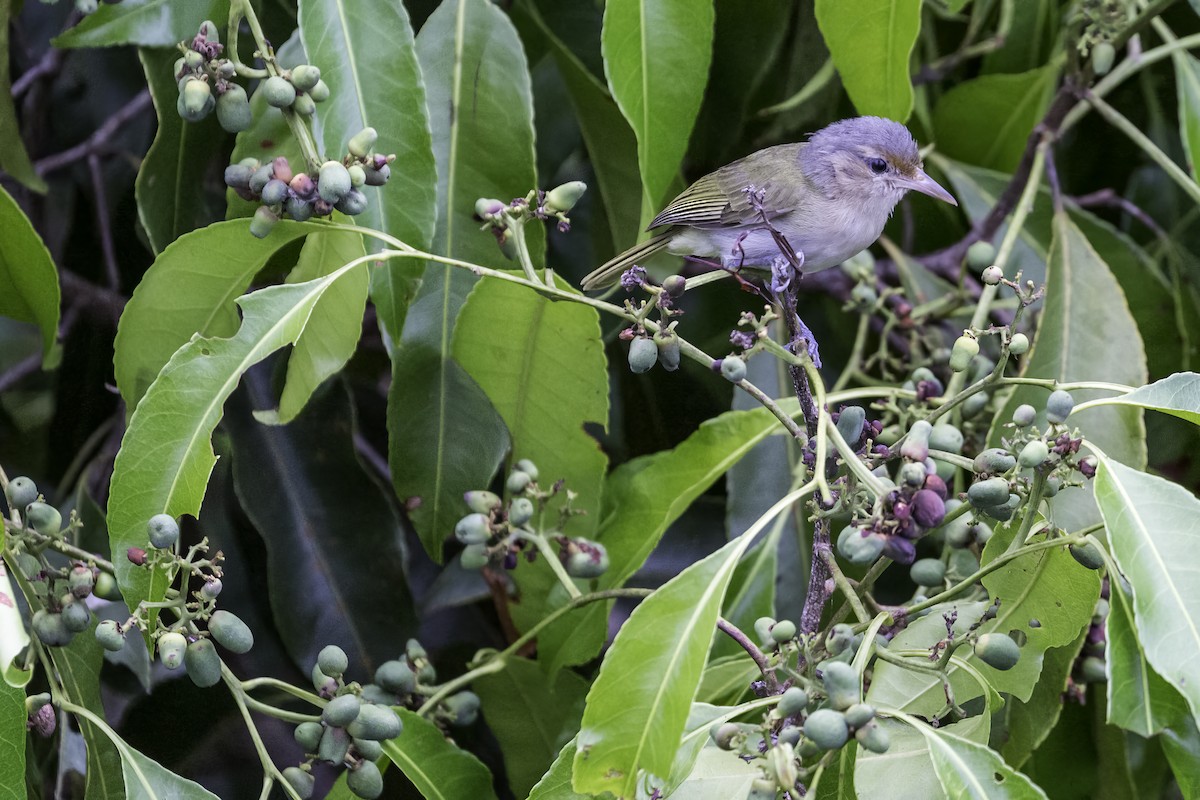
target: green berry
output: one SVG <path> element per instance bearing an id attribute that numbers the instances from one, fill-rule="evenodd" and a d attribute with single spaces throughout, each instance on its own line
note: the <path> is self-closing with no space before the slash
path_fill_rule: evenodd
<path id="1" fill-rule="evenodd" d="M 349 174 L 345 166 L 339 162 L 330 160 L 321 165 L 318 175 L 318 192 L 321 198 L 331 203 L 335 203 L 347 194 L 352 188 Z"/>
<path id="2" fill-rule="evenodd" d="M 323 733 L 317 749 L 317 756 L 318 760 L 340 765 L 344 762 L 351 743 L 351 736 L 341 727 L 327 726 Z"/>
<path id="3" fill-rule="evenodd" d="M 536 481 L 539 476 L 539 471 L 535 464 L 529 459 L 519 459 L 515 465 L 515 469 L 524 472 L 529 476 L 531 480 Z"/>
<path id="4" fill-rule="evenodd" d="M 793 716 L 802 712 L 808 707 L 809 699 L 807 692 L 796 686 L 788 688 L 781 696 L 777 708 L 778 713 L 780 717 L 788 717 Z"/>
<path id="5" fill-rule="evenodd" d="M 744 379 L 746 375 L 746 365 L 744 360 L 740 357 L 734 355 L 730 355 L 721 360 L 720 370 L 723 377 L 732 382 L 737 383 Z"/>
<path id="6" fill-rule="evenodd" d="M 638 374 L 648 372 L 658 361 L 658 349 L 652 338 L 642 337 L 631 339 L 627 358 L 630 369 L 633 373 Z"/>
<path id="7" fill-rule="evenodd" d="M 995 248 L 991 242 L 987 241 L 978 241 L 969 246 L 967 253 L 967 265 L 973 271 L 981 270 L 994 263 L 996 252 Z"/>
<path id="8" fill-rule="evenodd" d="M 60 512 L 54 507 L 38 500 L 29 504 L 26 508 L 25 517 L 29 526 L 39 533 L 45 536 L 57 536 L 61 528 L 62 518 Z"/>
<path id="9" fill-rule="evenodd" d="M 777 643 L 781 644 L 792 640 L 796 634 L 796 626 L 791 620 L 780 620 L 771 628 L 771 637 Z"/>
<path id="10" fill-rule="evenodd" d="M 900 448 L 900 454 L 906 459 L 922 464 L 928 456 L 929 440 L 932 430 L 932 426 L 927 420 L 917 420 L 911 425 L 906 437 Z"/>
<path id="11" fill-rule="evenodd" d="M 989 448 L 978 454 L 973 461 L 973 471 L 982 475 L 994 475 L 1009 472 L 1017 463 L 1016 457 L 1006 449 L 1000 448 Z"/>
<path id="12" fill-rule="evenodd" d="M 11 509 L 19 511 L 23 510 L 30 504 L 36 501 L 38 497 L 38 490 L 35 483 L 29 477 L 19 476 L 12 479 L 8 484 L 5 491 Z"/>
<path id="13" fill-rule="evenodd" d="M 468 491 L 464 495 L 464 500 L 470 510 L 473 512 L 485 514 L 497 509 L 502 505 L 502 501 L 499 496 L 489 491 L 483 490 Z"/>
<path id="14" fill-rule="evenodd" d="M 860 698 L 860 682 L 858 672 L 851 666 L 841 661 L 827 660 L 818 667 L 823 685 L 831 706 L 839 710 L 848 708 L 858 702 Z"/>
<path id="15" fill-rule="evenodd" d="M 964 441 L 963 433 L 956 426 L 946 423 L 940 423 L 932 427 L 927 443 L 930 448 L 956 454 L 961 452 Z"/>
<path id="16" fill-rule="evenodd" d="M 1009 352 L 1015 355 L 1022 355 L 1028 351 L 1030 344 L 1028 337 L 1023 333 L 1015 333 L 1012 337 L 1009 343 Z"/>
<path id="17" fill-rule="evenodd" d="M 401 720 L 392 709 L 383 705 L 363 704 L 360 709 L 358 715 L 347 727 L 347 731 L 353 738 L 378 741 L 392 739 L 400 735 L 402 728 Z"/>
<path id="18" fill-rule="evenodd" d="M 532 481 L 532 477 L 526 472 L 518 468 L 511 472 L 506 481 L 506 489 L 513 494 L 518 494 L 524 491 Z"/>
<path id="19" fill-rule="evenodd" d="M 315 753 L 318 747 L 324 728 L 320 723 L 310 721 L 299 724 L 294 732 L 294 739 L 303 749 L 305 753 Z"/>
<path id="20" fill-rule="evenodd" d="M 1032 405 L 1026 404 L 1022 404 L 1015 409 L 1012 416 L 1013 423 L 1019 428 L 1023 428 L 1031 426 L 1036 418 L 1036 410 Z"/>
<path id="21" fill-rule="evenodd" d="M 607 570 L 610 564 L 606 549 L 598 543 L 586 540 L 586 546 L 575 549 L 569 554 L 564 564 L 566 572 L 572 577 L 584 579 L 597 578 Z"/>
<path id="22" fill-rule="evenodd" d="M 1113 44 L 1106 41 L 1102 41 L 1093 46 L 1091 54 L 1091 61 L 1093 72 L 1098 76 L 1106 75 L 1112 68 L 1116 55 L 1116 51 Z"/>
<path id="23" fill-rule="evenodd" d="M 586 183 L 579 181 L 571 181 L 558 186 L 548 192 L 545 197 L 545 207 L 552 212 L 569 212 L 581 198 L 587 189 Z"/>
<path id="24" fill-rule="evenodd" d="M 857 729 L 863 727 L 875 718 L 876 711 L 874 707 L 863 703 L 858 703 L 849 707 L 844 713 L 847 724 L 853 729 Z"/>
<path id="25" fill-rule="evenodd" d="M 68 585 L 73 596 L 80 599 L 85 598 L 91 594 L 93 590 L 95 580 L 92 569 L 85 566 L 75 566 L 70 572 L 68 576 Z"/>
<path id="26" fill-rule="evenodd" d="M 491 536 L 490 521 L 488 515 L 481 513 L 473 513 L 462 518 L 456 523 L 454 531 L 455 537 L 462 543 L 468 545 L 485 543 Z"/>
<path id="27" fill-rule="evenodd" d="M 469 691 L 463 691 L 449 697 L 444 702 L 444 706 L 450 714 L 450 724 L 457 727 L 465 727 L 473 724 L 477 716 L 480 705 L 480 701 L 477 695 Z"/>
<path id="28" fill-rule="evenodd" d="M 182 665 L 188 643 L 184 635 L 176 631 L 168 631 L 161 634 L 157 641 L 157 651 L 160 662 L 169 670 L 174 670 Z"/>
<path id="29" fill-rule="evenodd" d="M 949 361 L 950 369 L 955 372 L 963 372 L 968 369 L 974 356 L 978 354 L 980 348 L 977 340 L 974 336 L 963 334 L 954 343 Z"/>
<path id="30" fill-rule="evenodd" d="M 352 694 L 344 694 L 333 698 L 324 708 L 322 714 L 322 721 L 328 726 L 344 728 L 356 719 L 361 709 L 361 703 L 358 697 Z"/>
<path id="31" fill-rule="evenodd" d="M 376 129 L 372 127 L 367 127 L 362 130 L 351 138 L 348 143 L 348 150 L 351 155 L 357 158 L 364 158 L 369 154 L 378 137 Z"/>
<path id="32" fill-rule="evenodd" d="M 972 419 L 980 414 L 987 406 L 990 400 L 989 395 L 985 392 L 977 392 L 967 398 L 962 407 L 963 419 Z"/>
<path id="33" fill-rule="evenodd" d="M 38 639 L 47 646 L 63 646 L 69 643 L 73 637 L 73 632 L 67 628 L 62 619 L 61 615 L 50 612 L 45 609 L 41 609 L 32 616 L 32 627 Z"/>
<path id="34" fill-rule="evenodd" d="M 211 43 L 220 43 L 219 30 L 216 24 L 210 20 L 204 20 L 198 28 L 198 33 L 207 41 Z"/>
<path id="35" fill-rule="evenodd" d="M 101 572 L 97 578 L 94 593 L 97 596 L 107 600 L 115 600 L 122 599 L 115 580 L 109 573 Z"/>
<path id="36" fill-rule="evenodd" d="M 1074 399 L 1069 392 L 1062 390 L 1056 390 L 1049 395 L 1046 402 L 1046 416 L 1048 421 L 1056 424 L 1065 422 L 1074 407 Z"/>
<path id="37" fill-rule="evenodd" d="M 412 670 L 406 662 L 399 660 L 389 660 L 380 665 L 377 669 L 374 676 L 374 682 L 384 689 L 394 694 L 407 694 L 413 692 L 416 687 L 416 677 Z"/>
<path id="38" fill-rule="evenodd" d="M 315 115 L 316 107 L 315 101 L 310 95 L 298 94 L 291 107 L 294 112 L 305 117 Z"/>
<path id="39" fill-rule="evenodd" d="M 729 722 L 720 724 L 710 727 L 710 737 L 718 748 L 728 751 L 734 749 L 737 741 L 742 734 L 741 726 L 735 723 Z"/>
<path id="40" fill-rule="evenodd" d="M 364 167 L 358 164 L 354 164 L 347 168 L 351 179 L 352 187 L 357 188 L 365 184 L 366 180 L 366 175 Z"/>
<path id="41" fill-rule="evenodd" d="M 1017 644 L 1007 634 L 999 633 L 989 633 L 979 637 L 974 647 L 975 654 L 985 663 L 994 668 L 1002 671 L 1010 669 L 1015 666 L 1020 657 L 1020 650 Z"/>
<path id="42" fill-rule="evenodd" d="M 323 102 L 329 98 L 330 92 L 328 85 L 322 80 L 318 80 L 316 84 L 308 91 L 308 95 L 317 103 Z"/>
<path id="43" fill-rule="evenodd" d="M 73 633 L 78 633 L 84 631 L 89 627 L 91 620 L 91 614 L 86 602 L 75 600 L 64 606 L 61 612 L 62 624 Z"/>
<path id="44" fill-rule="evenodd" d="M 221 660 L 211 639 L 200 639 L 189 644 L 184 656 L 184 665 L 189 676 L 195 685 L 201 688 L 206 688 L 216 685 L 221 679 Z"/>
<path id="45" fill-rule="evenodd" d="M 1072 556 L 1078 563 L 1090 570 L 1097 570 L 1103 567 L 1105 562 L 1102 553 L 1098 547 L 1090 542 L 1083 542 L 1083 543 L 1071 545 L 1069 549 Z"/>
<path id="46" fill-rule="evenodd" d="M 836 426 L 839 433 L 846 442 L 852 446 L 856 443 L 861 436 L 866 418 L 866 412 L 861 406 L 852 405 L 842 408 Z"/>
<path id="47" fill-rule="evenodd" d="M 383 755 L 383 747 L 380 742 L 367 739 L 362 739 L 352 738 L 352 747 L 359 757 L 371 761 L 375 761 Z"/>
<path id="48" fill-rule="evenodd" d="M 1104 659 L 1096 656 L 1089 656 L 1083 660 L 1081 668 L 1081 675 L 1085 683 L 1099 683 L 1106 682 L 1108 678 L 1105 661 Z"/>
<path id="49" fill-rule="evenodd" d="M 288 216 L 297 221 L 305 221 L 312 217 L 314 212 L 312 205 L 302 198 L 296 197 L 288 197 L 284 202 L 284 210 Z"/>
<path id="50" fill-rule="evenodd" d="M 669 297 L 676 298 L 681 297 L 686 290 L 687 281 L 685 277 L 674 273 L 663 280 L 662 287 Z"/>
<path id="51" fill-rule="evenodd" d="M 22 552 L 17 555 L 17 565 L 21 572 L 28 580 L 35 581 L 42 570 L 42 563 L 40 559 L 26 552 Z M 39 580 L 37 585 L 44 585 Z"/>
<path id="52" fill-rule="evenodd" d="M 282 109 L 290 107 L 296 99 L 296 88 L 289 82 L 281 76 L 273 76 L 266 79 L 260 87 L 266 102 L 273 107 Z"/>
<path id="53" fill-rule="evenodd" d="M 252 632 L 244 622 L 231 612 L 224 610 L 218 610 L 212 614 L 208 622 L 208 629 L 214 640 L 224 648 L 236 654 L 243 654 L 252 649 L 254 640 Z"/>
<path id="54" fill-rule="evenodd" d="M 770 632 L 772 627 L 776 624 L 776 620 L 770 617 L 760 617 L 754 621 L 754 631 L 759 642 L 767 642 L 771 640 Z"/>
<path id="55" fill-rule="evenodd" d="M 311 91 L 321 79 L 321 72 L 319 68 L 315 66 L 306 64 L 295 66 L 291 71 L 291 83 L 298 90 L 306 92 Z"/>
<path id="56" fill-rule="evenodd" d="M 306 771 L 299 767 L 292 766 L 284 769 L 282 772 L 283 777 L 296 793 L 303 800 L 308 800 L 313 794 L 315 781 L 310 772 Z"/>
<path id="57" fill-rule="evenodd" d="M 326 645 L 319 653 L 317 659 L 317 666 L 323 673 L 335 678 L 344 674 L 348 666 L 348 658 L 344 650 L 336 645 Z"/>
<path id="58" fill-rule="evenodd" d="M 261 194 L 261 199 L 264 204 L 270 206 L 274 206 L 283 202 L 288 196 L 288 186 L 284 181 L 277 179 L 272 179 L 264 185 Z"/>
<path id="59" fill-rule="evenodd" d="M 104 650 L 111 652 L 117 652 L 123 649 L 125 642 L 125 636 L 118 623 L 112 620 L 104 620 L 99 623 L 95 630 L 95 637 Z"/>
<path id="60" fill-rule="evenodd" d="M 833 626 L 830 630 L 826 638 L 826 650 L 832 655 L 837 655 L 845 651 L 853 645 L 855 635 L 852 626 L 844 623 L 840 623 Z"/>
<path id="61" fill-rule="evenodd" d="M 481 570 L 490 563 L 490 556 L 487 547 L 483 544 L 470 544 L 465 547 L 460 555 L 460 563 L 463 569 L 472 570 Z"/>
<path id="62" fill-rule="evenodd" d="M 1049 455 L 1049 448 L 1045 441 L 1039 440 L 1030 440 L 1022 449 L 1018 456 L 1018 462 L 1022 467 L 1029 468 L 1037 467 L 1044 463 Z"/>
<path id="63" fill-rule="evenodd" d="M 177 110 L 182 118 L 189 122 L 198 122 L 206 117 L 215 106 L 215 101 L 212 95 L 211 88 L 206 81 L 196 78 L 192 78 L 185 81 L 181 90 L 177 106 Z"/>
<path id="64" fill-rule="evenodd" d="M 890 746 L 890 735 L 877 721 L 873 720 L 856 731 L 855 737 L 863 748 L 871 752 L 881 754 L 887 752 Z"/>
<path id="65" fill-rule="evenodd" d="M 875 534 L 868 533 L 865 537 L 863 531 L 853 526 L 846 526 L 839 535 L 837 542 L 838 553 L 849 562 L 857 564 L 866 564 L 874 562 L 881 554 L 885 543 L 883 538 Z"/>
<path id="66" fill-rule="evenodd" d="M 672 332 L 664 333 L 660 330 L 654 334 L 653 340 L 658 350 L 658 361 L 666 371 L 675 371 L 680 367 L 681 354 L 679 337 Z"/>
<path id="67" fill-rule="evenodd" d="M 205 582 L 199 591 L 201 598 L 208 601 L 215 600 L 220 594 L 223 588 L 223 584 L 221 580 L 214 577 L 209 577 Z"/>
<path id="68" fill-rule="evenodd" d="M 174 518 L 167 514 L 157 514 L 150 518 L 147 526 L 148 538 L 153 547 L 161 549 L 172 548 L 179 537 L 180 531 L 178 524 Z"/>
<path id="69" fill-rule="evenodd" d="M 253 121 L 252 111 L 245 91 L 239 84 L 229 82 L 227 90 L 217 98 L 215 107 L 218 122 L 225 131 L 235 133 L 248 129 Z"/>
<path id="70" fill-rule="evenodd" d="M 279 221 L 280 217 L 267 206 L 260 206 L 256 211 L 251 221 L 249 228 L 250 233 L 257 238 L 262 239 L 269 235 L 271 231 Z"/>
<path id="71" fill-rule="evenodd" d="M 854 305 L 861 310 L 868 310 L 874 307 L 878 300 L 878 294 L 874 287 L 864 283 L 857 283 L 853 288 L 851 292 L 851 300 Z"/>
<path id="72" fill-rule="evenodd" d="M 362 692 L 361 697 L 364 702 L 374 703 L 384 705 L 393 705 L 397 703 L 398 699 L 396 695 L 375 684 L 367 684 L 362 687 Z"/>
<path id="73" fill-rule="evenodd" d="M 990 478 L 971 484 L 968 490 L 968 499 L 972 506 L 980 509 L 998 506 L 1007 502 L 1010 493 L 1008 481 L 1002 478 Z"/>
<path id="74" fill-rule="evenodd" d="M 804 723 L 804 732 L 807 737 L 822 750 L 836 750 L 845 744 L 849 737 L 849 730 L 843 715 L 837 711 L 830 709 L 818 709 L 810 714 Z"/>
<path id="75" fill-rule="evenodd" d="M 374 800 L 383 793 L 383 781 L 381 773 L 373 761 L 364 760 L 347 773 L 347 785 L 353 794 L 365 800 Z"/>
<path id="76" fill-rule="evenodd" d="M 940 587 L 944 580 L 946 570 L 944 564 L 939 559 L 931 558 L 926 558 L 915 561 L 910 568 L 910 577 L 917 586 Z"/>
<path id="77" fill-rule="evenodd" d="M 331 697 L 335 694 L 339 687 L 338 682 L 333 678 L 324 674 L 315 663 L 310 672 L 310 677 L 314 688 L 320 696 L 326 698 Z"/>
<path id="78" fill-rule="evenodd" d="M 508 511 L 508 518 L 511 525 L 522 526 L 531 520 L 534 513 L 534 506 L 530 499 L 523 497 L 517 497 L 510 503 Z"/>

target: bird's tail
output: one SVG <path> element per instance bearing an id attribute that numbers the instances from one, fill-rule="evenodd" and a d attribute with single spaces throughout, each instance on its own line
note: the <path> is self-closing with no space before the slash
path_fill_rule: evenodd
<path id="1" fill-rule="evenodd" d="M 587 291 L 603 288 L 615 282 L 624 271 L 665 248 L 673 235 L 668 231 L 652 237 L 620 253 L 584 277 L 581 283 L 582 288 Z"/>

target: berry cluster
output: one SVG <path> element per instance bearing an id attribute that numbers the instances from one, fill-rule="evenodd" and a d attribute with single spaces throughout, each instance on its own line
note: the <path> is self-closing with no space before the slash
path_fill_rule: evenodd
<path id="1" fill-rule="evenodd" d="M 481 229 L 492 233 L 504 255 L 511 260 L 517 259 L 514 227 L 522 225 L 529 219 L 556 219 L 558 231 L 566 233 L 570 228 L 570 220 L 567 215 L 585 193 L 587 186 L 583 181 L 571 181 L 560 185 L 549 191 L 535 190 L 525 197 L 513 199 L 508 205 L 494 198 L 479 198 L 475 204 L 475 218 L 482 223 Z"/>
<path id="2" fill-rule="evenodd" d="M 650 294 L 650 299 L 636 306 L 628 299 L 625 303 L 626 309 L 636 315 L 638 322 L 620 332 L 619 338 L 630 343 L 628 354 L 628 363 L 631 371 L 636 374 L 645 373 L 659 363 L 667 372 L 679 369 L 681 355 L 680 340 L 675 332 L 678 322 L 677 317 L 684 313 L 673 305 L 686 292 L 687 282 L 683 276 L 674 274 L 664 279 L 660 287 L 649 282 L 644 268 L 634 265 L 621 276 L 621 286 L 628 292 L 640 289 Z M 642 322 L 656 309 L 660 315 L 658 329 L 652 334 Z"/>
<path id="3" fill-rule="evenodd" d="M 201 24 L 197 34 L 191 41 L 179 45 L 183 55 L 174 62 L 174 76 L 178 85 L 177 113 L 187 122 L 199 122 L 215 110 L 220 126 L 227 131 L 234 133 L 246 130 L 252 122 L 249 100 L 244 88 L 234 81 L 236 66 L 234 62 L 220 56 L 224 48 L 220 41 L 215 23 L 207 21 Z"/>

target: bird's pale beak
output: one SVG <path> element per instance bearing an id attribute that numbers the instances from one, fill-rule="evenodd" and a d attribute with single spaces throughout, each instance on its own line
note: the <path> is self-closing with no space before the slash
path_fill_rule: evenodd
<path id="1" fill-rule="evenodd" d="M 952 205 L 957 206 L 958 204 L 954 197 L 944 188 L 930 177 L 922 170 L 918 169 L 914 178 L 905 180 L 901 183 L 905 188 L 919 192 Z"/>

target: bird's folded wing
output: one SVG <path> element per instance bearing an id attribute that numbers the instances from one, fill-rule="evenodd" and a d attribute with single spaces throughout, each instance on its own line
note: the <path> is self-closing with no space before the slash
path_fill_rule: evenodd
<path id="1" fill-rule="evenodd" d="M 769 219 L 795 209 L 802 199 L 808 185 L 799 167 L 798 156 L 803 144 L 796 143 L 770 147 L 745 157 L 701 178 L 672 201 L 649 225 L 648 229 L 669 225 L 681 225 L 703 228 L 734 226 L 761 221 L 761 217 L 751 204 L 746 189 L 751 186 L 764 191 L 763 206 Z"/>

